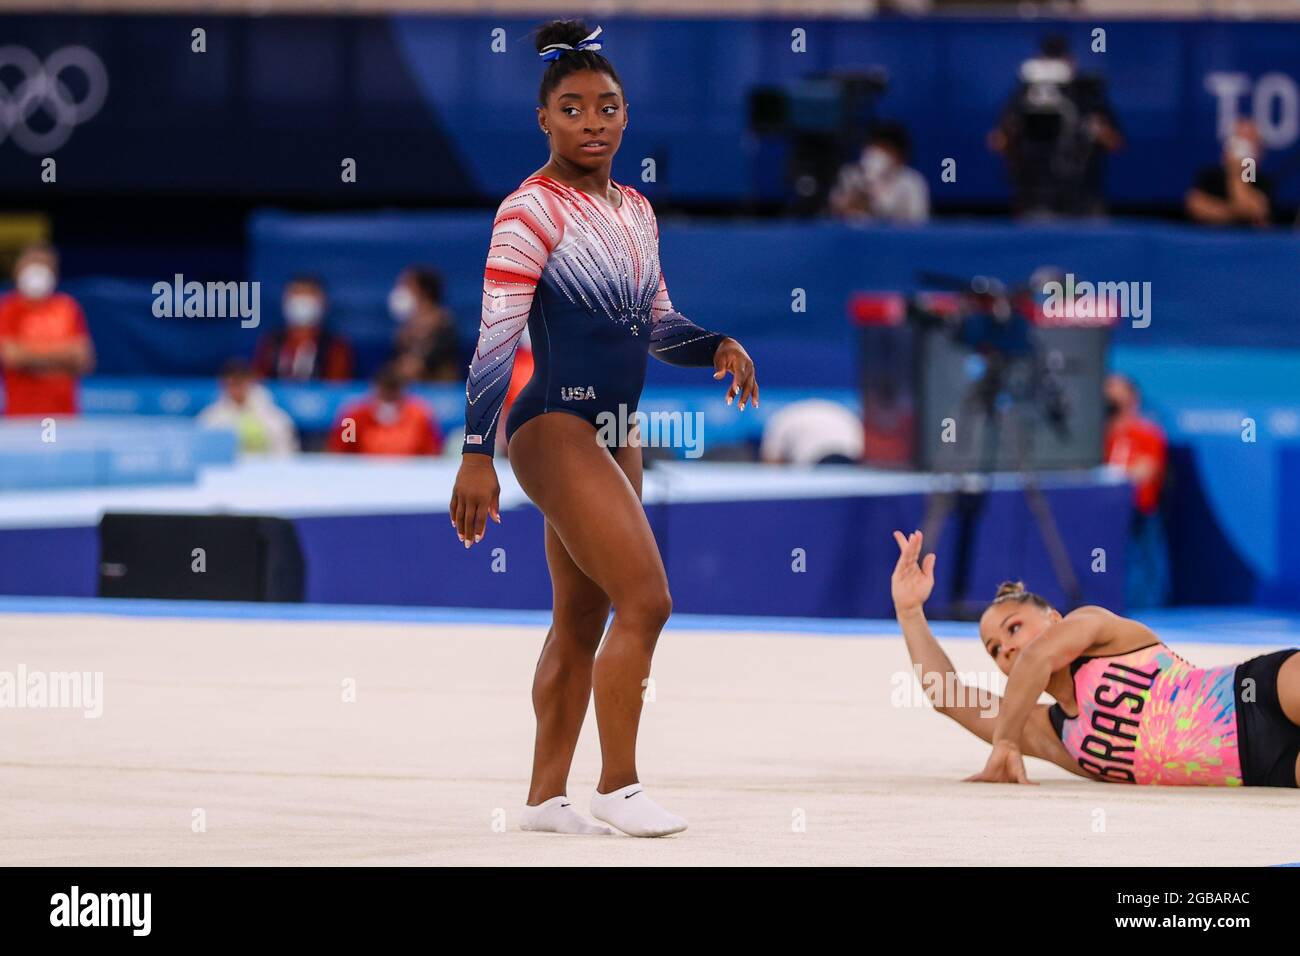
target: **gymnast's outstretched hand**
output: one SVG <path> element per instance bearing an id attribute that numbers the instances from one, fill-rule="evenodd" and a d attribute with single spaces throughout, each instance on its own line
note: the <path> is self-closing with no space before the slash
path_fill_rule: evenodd
<path id="1" fill-rule="evenodd" d="M 984 782 L 1034 784 L 1027 776 L 1020 748 L 1011 742 L 1003 742 L 995 743 L 984 769 L 979 773 L 966 778 L 966 782 Z"/>
<path id="2" fill-rule="evenodd" d="M 729 406 L 735 396 L 739 395 L 738 409 L 743 410 L 748 399 L 752 397 L 752 403 L 757 408 L 759 401 L 759 388 L 756 380 L 754 363 L 746 351 L 737 340 L 727 337 L 718 345 L 714 355 L 715 379 L 722 379 L 730 371 L 734 379 L 727 389 L 726 402 Z"/>
<path id="3" fill-rule="evenodd" d="M 934 585 L 934 570 L 936 555 L 932 553 L 919 560 L 923 543 L 922 531 L 917 530 L 905 538 L 899 530 L 892 532 L 900 550 L 900 555 L 891 578 L 891 595 L 897 613 L 921 608 L 929 597 Z"/>
<path id="4" fill-rule="evenodd" d="M 488 455 L 469 453 L 463 455 L 454 486 L 449 509 L 452 524 L 466 548 L 483 539 L 488 516 L 500 524 L 499 505 L 500 488 L 492 458 Z"/>

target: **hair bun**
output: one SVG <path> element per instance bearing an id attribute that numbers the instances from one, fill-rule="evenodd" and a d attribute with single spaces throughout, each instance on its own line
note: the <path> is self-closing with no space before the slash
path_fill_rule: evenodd
<path id="1" fill-rule="evenodd" d="M 559 43 L 575 45 L 587 37 L 591 30 L 582 19 L 551 20 L 539 28 L 535 37 L 535 47 L 537 52 L 541 54 L 548 45 Z"/>
<path id="2" fill-rule="evenodd" d="M 1027 593 L 1023 581 L 1005 581 L 1000 584 L 997 589 L 994 600 L 996 601 L 1008 596 Z"/>

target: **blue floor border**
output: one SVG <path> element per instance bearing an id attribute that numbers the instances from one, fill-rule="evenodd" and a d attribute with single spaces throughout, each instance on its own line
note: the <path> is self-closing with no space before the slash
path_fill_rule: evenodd
<path id="1" fill-rule="evenodd" d="M 0 614 L 100 614 L 137 617 L 178 617 L 204 619 L 365 622 L 376 623 L 454 623 L 547 626 L 550 621 L 550 610 L 314 604 L 287 604 L 97 598 L 0 596 Z M 696 630 L 805 632 L 836 635 L 877 635 L 896 626 L 892 620 L 713 615 L 673 613 L 669 627 Z M 951 636 L 974 636 L 973 625 L 954 622 L 934 622 L 935 633 L 951 632 Z"/>
<path id="2" fill-rule="evenodd" d="M 85 614 L 135 617 L 416 624 L 489 624 L 546 627 L 550 622 L 550 611 L 540 610 L 313 604 L 288 604 L 55 597 L 0 596 L 0 614 Z M 1152 627 L 1164 640 L 1203 643 L 1300 646 L 1300 614 L 1254 607 L 1234 608 L 1166 608 L 1132 615 Z M 674 613 L 668 625 L 671 630 L 747 631 L 797 633 L 824 636 L 863 637 L 897 633 L 894 620 L 714 615 Z M 934 635 L 944 638 L 976 638 L 974 623 L 937 621 L 931 624 Z"/>

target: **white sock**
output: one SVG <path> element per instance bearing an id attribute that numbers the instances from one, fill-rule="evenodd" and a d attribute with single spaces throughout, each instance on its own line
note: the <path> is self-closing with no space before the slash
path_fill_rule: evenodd
<path id="1" fill-rule="evenodd" d="M 549 799 L 536 806 L 525 806 L 520 818 L 520 829 L 527 831 L 548 832 L 587 835 L 612 835 L 612 831 L 606 827 L 591 823 L 573 809 L 567 796 L 561 795 Z"/>
<path id="2" fill-rule="evenodd" d="M 633 837 L 659 837 L 687 829 L 687 823 L 684 819 L 661 808 L 646 795 L 641 783 L 635 783 L 608 794 L 594 793 L 591 804 L 591 815 L 597 819 L 609 824 Z"/>

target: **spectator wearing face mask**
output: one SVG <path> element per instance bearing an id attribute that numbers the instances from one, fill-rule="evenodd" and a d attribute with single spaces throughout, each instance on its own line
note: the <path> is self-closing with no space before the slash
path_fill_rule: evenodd
<path id="1" fill-rule="evenodd" d="M 1199 223 L 1219 225 L 1241 224 L 1262 227 L 1270 223 L 1273 188 L 1272 180 L 1257 170 L 1265 152 L 1256 125 L 1247 119 L 1236 123 L 1233 135 L 1225 141 L 1220 164 L 1203 169 L 1184 200 L 1188 217 Z M 1244 160 L 1253 160 L 1253 177 L 1247 177 L 1247 165 Z"/>
<path id="2" fill-rule="evenodd" d="M 223 366 L 220 377 L 221 394 L 218 400 L 205 408 L 198 416 L 198 422 L 206 427 L 228 430 L 235 433 L 241 454 L 279 456 L 291 456 L 299 448 L 293 420 L 276 405 L 268 390 L 258 382 L 251 368 L 241 359 L 231 359 Z"/>
<path id="3" fill-rule="evenodd" d="M 404 380 L 394 363 L 389 363 L 375 376 L 373 393 L 365 399 L 344 408 L 327 443 L 327 451 L 339 453 L 412 456 L 440 454 L 443 444 L 441 432 L 431 412 L 424 403 L 405 394 Z"/>
<path id="4" fill-rule="evenodd" d="M 14 271 L 16 289 L 0 298 L 0 366 L 3 370 L 6 414 L 11 416 L 73 414 L 78 413 L 78 379 L 93 370 L 95 356 L 82 309 L 70 295 L 58 291 L 58 255 L 51 247 L 42 245 L 25 248 L 18 258 Z"/>
<path id="5" fill-rule="evenodd" d="M 353 367 L 352 350 L 346 339 L 330 331 L 324 322 L 328 306 L 327 296 L 320 280 L 311 276 L 299 276 L 291 280 L 285 287 L 282 299 L 284 326 L 282 330 L 266 334 L 259 342 L 253 361 L 254 370 L 261 378 L 298 381 L 321 380 L 337 381 L 351 379 Z"/>
<path id="6" fill-rule="evenodd" d="M 399 325 L 395 335 L 393 359 L 397 362 L 399 371 L 409 381 L 456 381 L 463 378 L 458 339 L 452 315 L 442 302 L 443 279 L 435 270 L 418 267 L 407 267 L 399 276 L 388 298 L 389 313 Z"/>
<path id="7" fill-rule="evenodd" d="M 909 151 L 909 138 L 902 124 L 882 121 L 874 127 L 870 138 L 858 160 L 843 166 L 829 195 L 829 210 L 833 216 L 852 221 L 883 221 L 897 223 L 922 223 L 929 219 L 929 195 L 927 182 L 920 173 L 906 165 Z"/>

